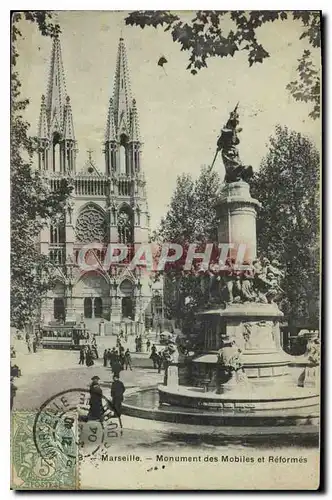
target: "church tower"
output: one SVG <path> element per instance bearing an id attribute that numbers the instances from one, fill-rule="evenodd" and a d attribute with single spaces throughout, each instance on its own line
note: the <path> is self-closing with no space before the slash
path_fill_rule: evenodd
<path id="1" fill-rule="evenodd" d="M 144 332 L 144 325 L 151 323 L 152 318 L 158 316 L 158 304 L 153 305 L 154 287 L 151 276 L 127 267 L 137 245 L 149 242 L 149 215 L 146 190 L 146 183 L 142 167 L 141 154 L 142 144 L 140 136 L 137 106 L 131 94 L 128 65 L 124 40 L 120 38 L 116 62 L 113 94 L 110 99 L 107 114 L 106 132 L 103 143 L 105 165 L 97 166 L 92 157 L 92 150 L 88 151 L 88 159 L 81 165 L 76 164 L 77 145 L 75 136 L 70 98 L 67 94 L 59 37 L 55 36 L 52 41 L 51 62 L 46 97 L 42 95 L 38 132 L 39 141 L 38 168 L 52 189 L 56 189 L 64 178 L 72 184 L 73 190 L 66 204 L 63 215 L 49 227 L 43 228 L 40 235 L 40 248 L 42 253 L 48 254 L 53 263 L 56 276 L 56 287 L 48 293 L 42 307 L 43 322 L 48 324 L 53 321 L 81 323 L 94 333 L 103 331 L 105 335 L 118 333 L 122 330 L 129 334 L 138 334 Z M 102 263 L 109 243 L 120 243 L 128 246 L 128 260 L 108 269 Z M 101 266 L 96 271 L 85 271 L 80 264 L 79 256 L 88 244 Z"/>
<path id="2" fill-rule="evenodd" d="M 62 59 L 60 40 L 57 34 L 53 39 L 49 79 L 46 98 L 42 95 L 41 102 L 38 136 L 39 140 L 39 151 L 38 162 L 39 170 L 45 173 L 54 173 L 71 174 L 75 172 L 76 154 L 76 144 L 70 99 L 66 91 L 65 78 Z"/>
<path id="3" fill-rule="evenodd" d="M 104 148 L 106 175 L 110 177 L 109 236 L 111 243 L 117 243 L 134 244 L 148 242 L 149 236 L 149 216 L 146 192 L 146 183 L 141 163 L 141 155 L 142 143 L 140 138 L 138 114 L 136 104 L 136 100 L 132 98 L 130 84 L 128 65 L 124 40 L 120 38 L 118 50 L 114 82 L 113 96 L 110 98 L 107 119 Z"/>

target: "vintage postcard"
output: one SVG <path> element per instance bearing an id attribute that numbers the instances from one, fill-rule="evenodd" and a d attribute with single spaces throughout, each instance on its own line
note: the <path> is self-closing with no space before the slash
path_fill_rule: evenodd
<path id="1" fill-rule="evenodd" d="M 29 490 L 317 490 L 320 486 L 320 347 L 321 63 L 321 15 L 320 11 L 28 11 L 11 13 L 11 355 L 11 489 Z"/>

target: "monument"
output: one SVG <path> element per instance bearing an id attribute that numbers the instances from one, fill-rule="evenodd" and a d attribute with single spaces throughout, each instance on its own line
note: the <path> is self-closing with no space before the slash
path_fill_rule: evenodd
<path id="1" fill-rule="evenodd" d="M 219 222 L 218 229 L 218 243 L 228 244 L 230 248 L 225 266 L 213 278 L 209 285 L 210 307 L 197 315 L 202 322 L 205 341 L 204 352 L 187 359 L 181 353 L 177 362 L 170 363 L 172 383 L 166 383 L 158 387 L 160 404 L 199 409 L 203 411 L 219 411 L 219 416 L 231 412 L 235 415 L 248 411 L 262 416 L 266 412 L 276 416 L 280 414 L 294 416 L 298 412 L 304 417 L 310 415 L 317 407 L 319 400 L 317 384 L 304 384 L 301 388 L 291 375 L 289 365 L 292 358 L 281 349 L 279 323 L 283 315 L 277 304 L 282 292 L 280 285 L 284 272 L 277 261 L 270 262 L 267 256 L 257 257 L 256 242 L 256 215 L 261 206 L 260 202 L 251 196 L 249 183 L 254 170 L 241 162 L 238 150 L 240 126 L 237 105 L 220 134 L 216 151 L 221 153 L 225 171 L 225 176 L 220 198 L 216 208 Z M 178 366 L 178 384 L 174 384 L 174 372 L 171 366 Z M 241 253 L 241 262 L 236 261 Z"/>

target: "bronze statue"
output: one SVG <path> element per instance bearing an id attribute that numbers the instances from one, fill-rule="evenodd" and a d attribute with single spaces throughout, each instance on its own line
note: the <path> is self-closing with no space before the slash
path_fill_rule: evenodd
<path id="1" fill-rule="evenodd" d="M 234 109 L 230 114 L 230 116 L 226 124 L 221 130 L 221 134 L 217 142 L 217 154 L 220 150 L 222 157 L 226 172 L 224 180 L 225 183 L 229 183 L 243 180 L 247 182 L 253 175 L 253 171 L 252 167 L 243 165 L 240 159 L 237 146 L 239 145 L 240 141 L 238 135 L 242 130 L 239 126 L 239 116 L 237 111 L 238 103 Z"/>

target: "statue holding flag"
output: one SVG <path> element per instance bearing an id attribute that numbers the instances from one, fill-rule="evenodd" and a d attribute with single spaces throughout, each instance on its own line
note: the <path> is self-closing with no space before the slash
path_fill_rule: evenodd
<path id="1" fill-rule="evenodd" d="M 211 169 L 220 150 L 226 172 L 225 175 L 224 182 L 229 183 L 243 180 L 247 182 L 253 175 L 253 171 L 252 167 L 243 165 L 239 157 L 238 146 L 240 142 L 238 135 L 242 130 L 239 126 L 239 116 L 237 110 L 239 102 L 230 114 L 230 116 L 226 124 L 221 130 L 221 134 L 217 142 L 217 150 Z"/>

